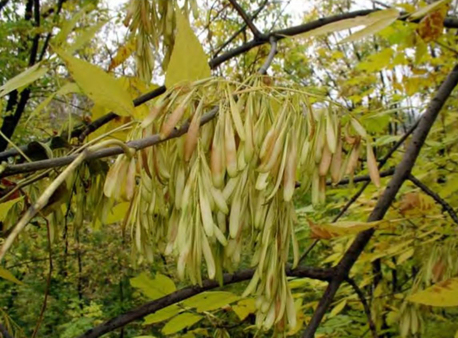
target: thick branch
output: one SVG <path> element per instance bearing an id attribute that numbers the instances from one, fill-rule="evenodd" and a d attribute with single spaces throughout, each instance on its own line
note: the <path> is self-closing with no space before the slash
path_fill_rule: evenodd
<path id="1" fill-rule="evenodd" d="M 435 192 L 429 188 L 429 187 L 424 184 L 414 176 L 411 173 L 408 177 L 408 179 L 425 193 L 431 197 L 439 204 L 442 206 L 444 210 L 448 212 L 450 216 L 457 225 L 458 223 L 458 216 L 450 204 L 449 204 Z"/>
<path id="2" fill-rule="evenodd" d="M 364 294 L 357 284 L 353 279 L 349 278 L 346 279 L 347 283 L 352 287 L 363 305 L 364 311 L 367 317 L 369 329 L 370 329 L 373 338 L 378 338 L 378 336 L 375 324 L 372 319 L 371 312 L 371 311 Z"/>
<path id="3" fill-rule="evenodd" d="M 171 294 L 143 305 L 126 313 L 112 319 L 88 331 L 78 338 L 96 338 L 122 327 L 132 322 L 166 307 L 177 303 L 203 292 L 220 287 L 218 281 L 209 280 L 205 280 L 201 287 L 197 286 L 192 286 L 186 287 Z M 288 276 L 302 278 L 309 278 L 326 281 L 329 281 L 333 273 L 333 269 L 323 269 L 300 267 L 293 270 L 288 269 L 286 272 Z M 255 269 L 249 269 L 231 274 L 224 274 L 223 279 L 223 284 L 228 285 L 252 279 Z"/>
<path id="4" fill-rule="evenodd" d="M 229 0 L 229 1 L 234 8 L 242 18 L 250 29 L 255 37 L 256 38 L 261 38 L 262 36 L 261 32 L 256 27 L 251 19 L 244 10 L 238 3 L 236 0 Z"/>
<path id="5" fill-rule="evenodd" d="M 5 166 L 4 171 L 0 173 L 0 177 L 5 177 L 21 173 L 32 172 L 40 170 L 64 166 L 73 162 L 78 156 L 77 154 L 69 156 L 21 164 L 15 165 Z M 179 137 L 186 133 L 189 127 L 189 121 L 180 128 L 173 131 L 167 138 L 161 139 L 158 133 L 149 137 L 138 140 L 127 142 L 126 145 L 131 148 L 138 150 L 158 144 L 167 141 L 167 140 Z M 97 151 L 90 154 L 87 158 L 87 160 L 92 160 L 117 155 L 123 153 L 123 148 L 116 146 Z M 201 118 L 201 125 L 206 124 L 216 116 L 218 109 L 215 108 Z"/>
<path id="6" fill-rule="evenodd" d="M 440 111 L 458 83 L 458 64 L 447 77 L 438 90 L 436 95 L 430 103 L 427 110 L 423 115 L 420 120 L 409 145 L 391 180 L 368 219 L 369 222 L 381 220 L 394 200 L 397 193 L 406 179 L 408 178 L 423 145 Z M 375 232 L 374 228 L 363 232 L 358 235 L 337 266 L 337 272 L 330 284 L 328 286 L 308 326 L 303 335 L 304 338 L 313 338 L 315 333 L 341 284 L 347 277 L 351 269 Z"/>

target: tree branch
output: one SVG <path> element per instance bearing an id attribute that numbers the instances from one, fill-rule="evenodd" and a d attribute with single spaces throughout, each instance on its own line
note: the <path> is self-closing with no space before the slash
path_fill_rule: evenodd
<path id="1" fill-rule="evenodd" d="M 221 55 L 213 58 L 209 63 L 211 69 L 215 69 L 216 67 L 230 59 L 246 52 L 258 46 L 269 42 L 271 36 L 276 36 L 278 41 L 284 38 L 298 35 L 334 22 L 366 15 L 377 10 L 361 10 L 319 19 L 305 24 L 281 30 L 275 31 L 257 40 L 252 40 Z M 139 97 L 134 100 L 134 105 L 140 105 L 164 93 L 166 89 L 165 85 L 158 88 Z M 444 26 L 447 28 L 458 28 L 458 19 L 449 17 L 444 20 Z M 80 135 L 81 131 L 77 131 L 71 135 L 76 138 Z M 18 154 L 14 152 L 10 152 L 8 156 L 14 156 Z M 0 153 L 0 158 L 5 158 L 5 152 Z M 54 13 L 54 9 L 47 12 Z"/>
<path id="2" fill-rule="evenodd" d="M 149 314 L 154 313 L 161 309 L 189 298 L 202 292 L 221 287 L 217 281 L 209 280 L 204 280 L 201 286 L 189 286 L 174 292 L 168 295 L 143 305 L 110 320 L 88 331 L 78 338 L 96 338 L 122 327 Z M 313 268 L 299 267 L 293 270 L 287 269 L 286 274 L 291 277 L 306 278 L 328 281 L 331 279 L 334 272 L 333 269 L 321 269 Z M 254 269 L 249 269 L 230 274 L 227 273 L 223 275 L 223 284 L 224 286 L 248 280 L 252 278 L 255 271 Z"/>
<path id="3" fill-rule="evenodd" d="M 262 74 L 266 74 L 268 69 L 272 63 L 275 56 L 277 52 L 277 38 L 273 36 L 271 36 L 270 39 L 271 49 L 268 56 L 263 65 L 259 70 L 259 73 Z"/>
<path id="4" fill-rule="evenodd" d="M 372 319 L 371 312 L 371 311 L 364 294 L 355 281 L 351 278 L 347 278 L 346 280 L 348 284 L 352 287 L 363 305 L 364 311 L 367 317 L 369 329 L 370 329 L 373 338 L 378 338 L 378 336 L 375 324 Z"/>
<path id="5" fill-rule="evenodd" d="M 408 178 L 411 182 L 419 188 L 425 193 L 434 199 L 437 203 L 441 205 L 446 212 L 448 212 L 453 221 L 457 224 L 458 224 L 458 216 L 450 204 L 449 204 L 435 192 L 433 191 L 414 176 L 411 173 L 408 177 Z"/>
<path id="6" fill-rule="evenodd" d="M 225 42 L 220 46 L 214 54 L 214 58 L 218 56 L 221 51 L 228 45 L 248 27 L 246 23 L 236 32 Z M 268 3 L 268 0 L 265 0 L 263 4 L 256 10 L 250 18 L 251 21 L 254 21 Z"/>
<path id="7" fill-rule="evenodd" d="M 249 27 L 256 39 L 262 38 L 262 34 L 256 27 L 251 19 L 244 10 L 238 3 L 236 0 L 229 0 L 229 1 L 234 8 L 242 18 L 245 22 L 248 27 Z"/>
<path id="8" fill-rule="evenodd" d="M 403 183 L 408 177 L 413 167 L 423 145 L 437 117 L 445 103 L 458 83 L 458 66 L 457 64 L 441 85 L 426 111 L 422 116 L 414 133 L 411 141 L 401 161 L 397 167 L 392 178 L 368 219 L 368 222 L 381 220 L 390 207 Z M 346 279 L 352 267 L 370 240 L 376 230 L 370 229 L 359 234 L 336 267 L 336 273 L 327 288 L 311 320 L 302 337 L 305 338 L 313 338 L 317 329 L 321 322 L 342 282 Z"/>
<path id="9" fill-rule="evenodd" d="M 1 131 L 6 137 L 7 139 L 11 139 L 15 130 L 24 111 L 27 103 L 30 97 L 30 87 L 23 90 L 20 96 L 19 102 L 14 113 L 5 117 L 2 124 Z M 40 27 L 40 5 L 39 0 L 29 0 L 26 5 L 26 12 L 25 17 L 28 22 L 31 18 L 33 9 L 34 22 L 34 27 Z M 39 46 L 40 34 L 36 33 L 32 41 L 28 66 L 30 67 L 35 64 Z M 0 151 L 4 151 L 8 144 L 7 140 L 4 138 L 0 138 Z M 12 93 L 10 95 L 9 101 L 13 99 L 16 100 L 16 99 L 17 91 L 14 91 L 16 94 Z M 6 112 L 13 110 L 13 106 L 8 101 L 8 105 L 11 109 Z"/>
<path id="10" fill-rule="evenodd" d="M 9 0 L 3 0 L 1 1 L 0 2 L 0 11 L 8 4 Z"/>
<path id="11" fill-rule="evenodd" d="M 15 165 L 8 165 L 4 166 L 4 171 L 0 173 L 0 178 L 1 178 L 21 173 L 34 172 L 40 170 L 64 166 L 73 162 L 78 156 L 78 154 L 34 162 Z M 173 131 L 167 138 L 161 139 L 160 135 L 157 134 L 138 140 L 127 142 L 125 146 L 138 150 L 158 144 L 174 138 L 180 137 L 187 132 L 190 122 L 188 121 L 180 128 Z M 96 151 L 90 154 L 89 154 L 86 160 L 92 160 L 117 155 L 123 153 L 123 148 L 116 146 Z M 202 117 L 200 124 L 203 125 L 212 120 L 217 115 L 218 108 L 216 107 Z"/>

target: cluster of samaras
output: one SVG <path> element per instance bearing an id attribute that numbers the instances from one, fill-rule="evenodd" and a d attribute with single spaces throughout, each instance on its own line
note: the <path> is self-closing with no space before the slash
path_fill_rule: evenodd
<path id="1" fill-rule="evenodd" d="M 286 280 L 285 269 L 291 244 L 294 258 L 293 267 L 298 261 L 298 247 L 294 232 L 295 214 L 292 198 L 298 184 L 303 191 L 311 189 L 314 203 L 324 202 L 326 179 L 330 174 L 333 182 L 337 182 L 347 173 L 351 175 L 356 168 L 365 131 L 355 119 L 347 114 L 343 119 L 336 112 L 339 107 L 303 90 L 264 86 L 258 78 L 249 84 L 231 84 L 214 79 L 192 87 L 178 88 L 166 94 L 152 109 L 151 114 L 131 134 L 132 139 L 157 134 L 166 139 L 178 125 L 189 123 L 189 130 L 184 136 L 167 140 L 159 145 L 139 151 L 134 156 L 120 155 L 109 171 L 104 190 L 107 197 L 116 200 L 130 200 L 131 204 L 125 223 L 130 226 L 136 249 L 151 260 L 154 248 L 177 257 L 177 271 L 181 279 L 187 277 L 194 283 L 202 283 L 202 260 L 205 260 L 207 273 L 210 278 L 221 278 L 223 270 L 232 270 L 239 264 L 242 252 L 252 252 L 251 264 L 257 270 L 244 295 L 257 294 L 258 325 L 268 329 L 276 323 L 277 329 L 296 326 L 296 317 L 293 300 Z M 377 182 L 378 173 L 371 147 L 367 146 L 371 174 Z M 201 117 L 216 107 L 218 112 L 210 122 L 200 127 Z M 348 155 L 344 159 L 343 146 L 348 148 Z"/>

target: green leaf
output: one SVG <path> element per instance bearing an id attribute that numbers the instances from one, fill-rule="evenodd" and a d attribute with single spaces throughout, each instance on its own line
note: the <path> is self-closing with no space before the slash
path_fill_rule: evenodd
<path id="1" fill-rule="evenodd" d="M 347 301 L 345 300 L 343 301 L 342 301 L 337 305 L 336 305 L 330 313 L 328 318 L 331 318 L 336 316 L 341 312 L 342 312 L 345 307 L 347 303 Z"/>
<path id="2" fill-rule="evenodd" d="M 187 307 L 196 308 L 197 312 L 209 311 L 217 309 L 234 302 L 240 299 L 240 297 L 230 292 L 218 291 L 211 291 L 207 292 L 204 292 L 188 299 L 182 303 Z"/>
<path id="3" fill-rule="evenodd" d="M 177 34 L 175 44 L 171 56 L 165 81 L 166 87 L 170 88 L 177 83 L 184 81 L 195 81 L 201 79 L 206 78 L 211 76 L 210 68 L 208 64 L 208 58 L 203 49 L 200 43 L 189 24 L 187 20 L 180 10 L 176 10 L 177 30 Z"/>
<path id="4" fill-rule="evenodd" d="M 458 306 L 458 278 L 452 278 L 445 281 L 436 284 L 422 291 L 412 295 L 407 298 L 410 302 L 418 303 L 431 306 L 442 307 L 454 307 Z"/>
<path id="5" fill-rule="evenodd" d="M 23 199 L 23 197 L 20 197 L 13 200 L 8 201 L 0 204 L 0 222 L 3 222 L 6 218 L 9 211 L 15 204 Z"/>
<path id="6" fill-rule="evenodd" d="M 12 282 L 20 285 L 23 284 L 23 283 L 16 278 L 12 273 L 2 267 L 0 267 L 0 278 L 2 278 Z"/>
<path id="7" fill-rule="evenodd" d="M 24 71 L 8 81 L 0 87 L 0 97 L 4 96 L 10 92 L 19 88 L 24 87 L 30 84 L 43 76 L 49 69 L 40 62 L 29 68 Z"/>
<path id="8" fill-rule="evenodd" d="M 143 294 L 149 298 L 153 300 L 163 297 L 177 290 L 173 281 L 169 278 L 159 273 L 158 272 L 153 280 L 145 273 L 143 273 L 138 276 L 130 280 L 130 284 L 134 287 L 140 289 Z"/>
<path id="9" fill-rule="evenodd" d="M 369 25 L 365 28 L 355 33 L 340 41 L 339 43 L 345 43 L 355 41 L 374 34 L 380 31 L 389 26 L 398 19 L 399 15 L 399 11 L 393 8 L 385 10 L 369 14 L 376 21 Z"/>
<path id="10" fill-rule="evenodd" d="M 179 306 L 174 304 L 158 311 L 145 317 L 143 325 L 148 325 L 157 323 L 168 319 L 180 313 L 181 309 Z"/>
<path id="11" fill-rule="evenodd" d="M 203 319 L 203 316 L 198 315 L 189 313 L 184 313 L 177 316 L 171 320 L 163 327 L 162 332 L 167 335 L 169 335 L 180 331 L 193 325 Z"/>
<path id="12" fill-rule="evenodd" d="M 123 220 L 125 216 L 128 211 L 130 204 L 130 202 L 124 202 L 118 204 L 112 208 L 111 212 L 107 215 L 105 222 L 106 225 L 117 223 L 123 221 Z"/>
<path id="13" fill-rule="evenodd" d="M 426 6 L 421 8 L 413 13 L 408 17 L 409 21 L 413 21 L 421 18 L 440 7 L 444 5 L 448 4 L 452 1 L 450 0 L 439 0 L 441 1 L 436 1 Z"/>
<path id="14" fill-rule="evenodd" d="M 64 60 L 71 75 L 83 92 L 97 104 L 103 106 L 111 111 L 123 116 L 133 116 L 134 112 L 134 106 L 129 93 L 125 91 L 120 83 L 111 75 L 105 72 L 101 69 L 85 61 L 74 57 L 60 49 L 54 48 L 55 52 Z"/>

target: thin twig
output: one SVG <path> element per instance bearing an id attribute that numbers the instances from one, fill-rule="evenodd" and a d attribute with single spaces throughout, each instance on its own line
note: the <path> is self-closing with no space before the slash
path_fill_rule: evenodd
<path id="1" fill-rule="evenodd" d="M 259 73 L 262 74 L 266 74 L 268 69 L 272 63 L 275 56 L 277 52 L 277 38 L 273 36 L 271 36 L 270 39 L 271 48 L 268 56 L 265 61 L 265 62 L 261 68 L 259 69 Z"/>
<path id="2" fill-rule="evenodd" d="M 236 32 L 225 42 L 219 47 L 218 48 L 214 54 L 214 58 L 218 56 L 220 52 L 232 42 L 238 36 L 243 32 L 245 31 L 247 27 L 248 27 L 246 23 Z M 268 3 L 268 0 L 265 0 L 263 4 L 256 10 L 250 18 L 251 21 L 253 22 L 261 12 Z"/>
<path id="3" fill-rule="evenodd" d="M 250 29 L 255 37 L 256 38 L 261 38 L 262 36 L 261 32 L 260 32 L 251 19 L 244 10 L 237 2 L 236 0 L 229 0 L 229 1 L 234 8 L 242 18 L 247 25 Z"/>
<path id="4" fill-rule="evenodd" d="M 47 243 L 49 255 L 49 272 L 47 277 L 45 294 L 42 306 L 38 320 L 32 335 L 32 338 L 35 338 L 37 334 L 43 320 L 45 311 L 46 311 L 48 298 L 51 285 L 51 280 L 53 268 L 52 249 L 51 241 L 50 228 L 49 221 L 44 217 L 43 216 L 45 223 L 46 221 L 47 233 L 47 237 L 48 243 Z"/>
<path id="5" fill-rule="evenodd" d="M 431 197 L 439 204 L 443 207 L 443 208 L 450 216 L 457 225 L 458 223 L 458 216 L 454 210 L 449 203 L 448 203 L 435 192 L 433 191 L 427 186 L 411 174 L 408 177 L 408 179 L 425 193 Z"/>
<path id="6" fill-rule="evenodd" d="M 346 280 L 348 284 L 352 287 L 359 298 L 361 303 L 362 303 L 364 310 L 365 313 L 367 317 L 369 329 L 370 329 L 373 338 L 378 338 L 378 336 L 375 324 L 372 319 L 371 312 L 369 305 L 364 295 L 364 294 L 355 281 L 351 278 L 347 278 Z"/>
<path id="7" fill-rule="evenodd" d="M 0 323 L 0 332 L 3 336 L 3 338 L 13 338 L 8 331 L 3 325 L 4 324 Z"/>

